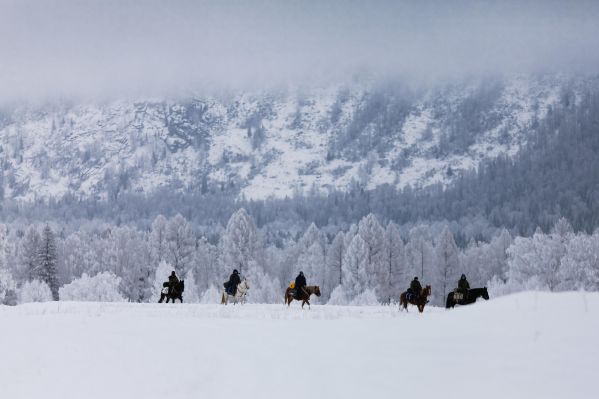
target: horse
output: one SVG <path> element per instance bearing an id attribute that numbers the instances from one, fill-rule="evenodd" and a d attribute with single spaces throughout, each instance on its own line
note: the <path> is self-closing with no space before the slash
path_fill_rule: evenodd
<path id="1" fill-rule="evenodd" d="M 245 277 L 237 287 L 236 294 L 234 295 L 228 294 L 223 288 L 221 300 L 221 304 L 227 305 L 230 297 L 232 300 L 234 305 L 238 303 L 244 304 L 246 300 L 246 296 L 250 286 L 247 280 Z"/>
<path id="2" fill-rule="evenodd" d="M 468 293 L 466 297 L 460 301 L 454 300 L 454 292 L 450 292 L 447 297 L 446 304 L 446 309 L 452 308 L 456 305 L 466 305 L 474 303 L 479 297 L 483 297 L 485 300 L 489 300 L 489 295 L 487 290 L 487 286 L 482 288 L 475 288 L 468 290 Z"/>
<path id="3" fill-rule="evenodd" d="M 421 292 L 420 296 L 416 298 L 412 297 L 408 301 L 407 295 L 407 291 L 400 294 L 400 302 L 399 306 L 401 311 L 402 306 L 407 311 L 407 307 L 408 303 L 417 306 L 420 313 L 422 313 L 426 304 L 428 301 L 427 297 L 431 295 L 431 286 L 427 285 Z"/>
<path id="4" fill-rule="evenodd" d="M 168 283 L 164 283 L 163 288 L 161 292 L 159 303 L 162 303 L 166 297 L 166 303 L 168 303 L 172 298 L 172 302 L 175 303 L 175 300 L 178 299 L 183 303 L 182 294 L 184 291 L 184 280 L 181 280 L 177 283 L 176 283 L 172 290 L 168 291 Z"/>
<path id="5" fill-rule="evenodd" d="M 286 303 L 289 307 L 292 300 L 302 301 L 302 309 L 306 303 L 310 308 L 310 296 L 313 294 L 320 298 L 321 294 L 319 286 L 307 286 L 303 288 L 305 292 L 302 292 L 299 298 L 293 297 L 292 290 L 289 286 L 286 290 L 284 299 Z"/>

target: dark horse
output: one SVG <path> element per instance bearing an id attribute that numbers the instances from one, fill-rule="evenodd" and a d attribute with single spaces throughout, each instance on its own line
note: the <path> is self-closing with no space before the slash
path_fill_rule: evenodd
<path id="1" fill-rule="evenodd" d="M 296 295 L 292 294 L 292 289 L 288 287 L 285 292 L 285 302 L 289 307 L 292 300 L 302 301 L 302 309 L 306 303 L 310 306 L 309 298 L 313 294 L 319 297 L 321 296 L 321 294 L 319 286 L 307 286 L 303 288 L 305 292 L 296 293 Z"/>
<path id="2" fill-rule="evenodd" d="M 184 291 L 184 280 L 181 280 L 177 283 L 176 283 L 172 290 L 169 291 L 165 289 L 162 290 L 160 298 L 159 303 L 162 303 L 166 297 L 166 303 L 169 303 L 170 299 L 174 304 L 176 299 L 178 299 L 183 303 L 182 295 Z M 164 288 L 168 288 L 168 283 L 164 283 L 163 286 Z"/>
<path id="3" fill-rule="evenodd" d="M 454 292 L 450 292 L 447 297 L 446 304 L 446 309 L 453 308 L 457 304 L 461 305 L 465 305 L 474 303 L 479 297 L 483 297 L 486 301 L 490 298 L 487 290 L 487 286 L 482 288 L 478 288 L 470 289 L 466 298 L 465 298 L 460 301 L 454 301 Z"/>
<path id="4" fill-rule="evenodd" d="M 408 299 L 407 292 L 403 292 L 400 296 L 400 311 L 402 307 L 407 311 L 407 307 L 408 303 L 417 306 L 420 313 L 422 313 L 426 304 L 428 301 L 427 297 L 431 295 L 431 286 L 427 285 L 421 292 L 420 297 L 416 297 L 412 296 L 409 301 Z"/>

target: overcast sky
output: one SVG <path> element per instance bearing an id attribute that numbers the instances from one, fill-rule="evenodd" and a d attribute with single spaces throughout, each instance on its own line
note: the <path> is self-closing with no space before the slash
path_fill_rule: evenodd
<path id="1" fill-rule="evenodd" d="M 470 75 L 527 73 L 535 71 L 596 73 L 599 62 L 599 1 L 429 1 L 210 1 L 108 1 L 0 0 L 0 98 L 35 98 L 48 95 L 164 94 L 188 88 L 261 86 L 282 83 L 316 84 L 346 79 L 356 71 L 397 75 L 426 80 Z"/>

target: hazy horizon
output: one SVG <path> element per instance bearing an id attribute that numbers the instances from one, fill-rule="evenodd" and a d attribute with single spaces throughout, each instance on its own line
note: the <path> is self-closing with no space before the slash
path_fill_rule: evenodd
<path id="1" fill-rule="evenodd" d="M 159 2 L 110 1 L 102 2 L 50 1 L 44 2 L 4 0 L 0 2 L 0 55 L 0 99 L 4 101 L 18 99 L 33 100 L 51 96 L 165 95 L 198 88 L 256 88 L 281 84 L 319 84 L 350 79 L 356 74 L 365 73 L 377 76 L 405 76 L 421 82 L 470 76 L 522 74 L 538 72 L 595 73 L 599 64 L 599 3 L 590 1 L 567 2 L 543 1 L 494 3 L 485 1 L 431 2 L 371 2 L 259 1 L 195 2 L 189 1 Z"/>

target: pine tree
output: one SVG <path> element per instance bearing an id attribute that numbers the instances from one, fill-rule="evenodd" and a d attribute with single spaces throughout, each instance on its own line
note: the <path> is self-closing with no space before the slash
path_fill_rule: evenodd
<path id="1" fill-rule="evenodd" d="M 39 249 L 38 261 L 39 267 L 39 278 L 50 287 L 52 294 L 53 300 L 58 301 L 59 299 L 59 287 L 57 267 L 57 250 L 55 237 L 53 231 L 47 224 L 42 231 L 41 242 Z"/>

